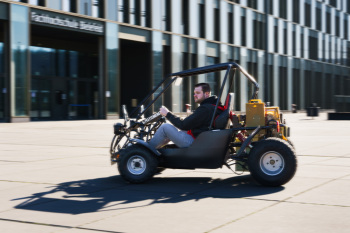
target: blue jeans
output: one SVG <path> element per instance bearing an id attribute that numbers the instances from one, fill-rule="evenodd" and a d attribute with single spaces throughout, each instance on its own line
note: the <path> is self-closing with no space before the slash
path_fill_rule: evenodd
<path id="1" fill-rule="evenodd" d="M 171 124 L 167 123 L 163 123 L 156 132 L 152 139 L 148 142 L 151 146 L 157 149 L 165 145 L 170 141 L 175 142 L 173 143 L 179 147 L 188 147 L 192 144 L 194 140 L 192 136 L 186 133 L 188 132 L 184 131 L 181 131 Z"/>

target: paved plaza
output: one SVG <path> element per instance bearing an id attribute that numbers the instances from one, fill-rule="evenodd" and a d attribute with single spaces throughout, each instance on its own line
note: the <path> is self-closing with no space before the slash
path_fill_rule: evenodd
<path id="1" fill-rule="evenodd" d="M 350 121 L 328 121 L 326 113 L 312 119 L 304 113 L 289 114 L 284 115 L 291 129 L 291 139 L 295 145 L 298 158 L 298 169 L 295 177 L 284 186 L 275 188 L 261 186 L 255 183 L 248 173 L 236 175 L 226 168 L 213 170 L 178 170 L 168 169 L 144 184 L 134 185 L 124 182 L 118 174 L 116 167 L 109 164 L 109 145 L 113 135 L 113 120 L 6 123 L 0 124 L 0 233 L 24 232 L 28 233 L 49 232 L 76 233 L 85 232 L 229 232 L 267 232 L 271 233 L 292 232 L 330 232 L 335 233 L 350 232 Z"/>

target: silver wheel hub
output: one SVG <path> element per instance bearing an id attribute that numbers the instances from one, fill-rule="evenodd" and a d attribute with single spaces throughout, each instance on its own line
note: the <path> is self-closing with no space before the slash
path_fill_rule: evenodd
<path id="1" fill-rule="evenodd" d="M 267 152 L 261 157 L 260 162 L 260 167 L 263 172 L 264 173 L 268 175 L 273 176 L 280 174 L 284 169 L 285 165 L 284 159 L 283 159 L 282 155 L 275 151 L 271 151 Z"/>
<path id="2" fill-rule="evenodd" d="M 147 166 L 144 158 L 138 155 L 132 155 L 134 156 L 130 157 L 127 163 L 127 167 L 128 171 L 134 175 L 141 175 L 145 171 Z"/>

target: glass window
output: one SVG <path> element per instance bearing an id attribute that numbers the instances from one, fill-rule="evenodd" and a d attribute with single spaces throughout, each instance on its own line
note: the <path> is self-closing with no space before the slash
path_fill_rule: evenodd
<path id="1" fill-rule="evenodd" d="M 95 17 L 104 18 L 104 1 L 100 0 L 93 0 L 92 7 L 92 16 Z"/>
<path id="2" fill-rule="evenodd" d="M 315 60 L 319 59 L 318 58 L 318 33 L 316 31 L 310 30 L 309 31 L 309 58 Z"/>
<path id="3" fill-rule="evenodd" d="M 323 61 L 326 62 L 326 35 L 324 34 L 322 34 L 322 53 Z"/>
<path id="4" fill-rule="evenodd" d="M 301 52 L 300 50 L 301 54 L 301 57 L 304 57 L 304 29 L 305 28 L 301 27 L 300 36 L 300 46 Z"/>
<path id="5" fill-rule="evenodd" d="M 333 63 L 334 62 L 332 54 L 333 52 L 333 48 L 332 37 L 329 36 L 328 51 L 329 56 L 328 54 L 329 59 L 328 62 L 331 63 Z"/>
<path id="6" fill-rule="evenodd" d="M 233 6 L 232 4 L 228 4 L 228 34 L 228 42 L 232 44 L 234 43 L 234 21 Z"/>
<path id="7" fill-rule="evenodd" d="M 213 95 L 218 95 L 219 93 L 220 84 L 219 86 L 218 84 L 220 79 L 219 78 L 219 72 L 211 72 L 206 75 L 206 82 L 209 83 L 210 87 L 211 87 L 211 91 Z M 207 56 L 207 64 L 205 65 L 213 65 L 219 63 L 219 58 L 215 57 Z"/>
<path id="8" fill-rule="evenodd" d="M 288 109 L 287 102 L 288 95 L 287 80 L 288 75 L 287 70 L 287 57 L 281 56 L 279 58 L 279 92 L 280 106 L 281 110 L 286 110 Z"/>
<path id="9" fill-rule="evenodd" d="M 305 0 L 304 10 L 305 12 L 304 11 L 305 15 L 304 13 L 305 19 L 304 17 L 305 21 L 305 26 L 310 27 L 311 27 L 311 0 Z"/>
<path id="10" fill-rule="evenodd" d="M 80 0 L 80 6 L 79 10 L 80 12 L 78 13 L 91 16 L 91 9 L 92 5 L 90 4 L 92 4 L 91 0 Z"/>
<path id="11" fill-rule="evenodd" d="M 350 42 L 347 42 L 347 57 L 346 55 L 347 59 L 347 66 L 349 66 L 350 68 Z"/>
<path id="12" fill-rule="evenodd" d="M 205 5 L 203 0 L 201 0 L 198 5 L 199 9 L 199 21 L 200 27 L 199 25 L 200 31 L 200 37 L 205 38 L 206 30 L 205 9 Z"/>
<path id="13" fill-rule="evenodd" d="M 264 14 L 263 15 L 259 13 L 253 12 L 253 31 L 254 29 L 253 36 L 253 44 L 254 48 L 261 49 L 265 49 L 266 35 L 265 24 L 266 26 Z"/>
<path id="14" fill-rule="evenodd" d="M 279 39 L 278 34 L 278 20 L 276 19 L 274 19 L 274 52 L 277 53 L 278 53 L 278 43 L 279 45 L 278 41 L 279 43 L 278 37 Z"/>
<path id="15" fill-rule="evenodd" d="M 330 5 L 336 8 L 337 6 L 337 0 L 329 0 L 329 5 Z"/>
<path id="16" fill-rule="evenodd" d="M 163 47 L 162 43 L 163 35 L 161 32 L 157 31 L 153 31 L 152 34 L 152 43 L 153 63 L 153 85 L 152 89 L 159 83 L 160 83 L 163 77 L 163 69 L 162 71 L 163 63 Z M 160 108 L 162 104 L 162 98 L 158 99 L 153 107 L 155 111 L 156 110 Z M 159 87 L 158 89 L 153 96 L 155 96 L 161 91 Z"/>
<path id="17" fill-rule="evenodd" d="M 242 46 L 246 46 L 246 9 L 242 8 L 241 11 L 241 44 Z"/>
<path id="18" fill-rule="evenodd" d="M 326 32 L 329 34 L 331 34 L 331 8 L 327 6 L 326 9 Z"/>
<path id="19" fill-rule="evenodd" d="M 344 15 L 344 39 L 348 40 L 349 39 L 348 34 L 348 25 L 349 27 L 348 20 L 348 16 L 346 15 Z"/>
<path id="20" fill-rule="evenodd" d="M 116 24 L 106 22 L 106 44 L 107 78 L 107 91 L 106 95 L 108 98 L 107 102 L 108 104 L 107 110 L 108 114 L 116 114 L 119 110 L 119 100 L 118 71 L 118 51 L 119 47 L 118 42 L 118 25 Z"/>
<path id="21" fill-rule="evenodd" d="M 40 47 L 32 46 L 30 47 L 31 61 L 31 71 L 32 75 L 37 76 L 55 76 L 56 72 L 55 68 L 56 62 L 56 57 L 55 50 L 51 48 L 44 48 Z"/>
<path id="22" fill-rule="evenodd" d="M 317 2 L 316 15 L 316 29 L 320 31 L 322 30 L 322 7 L 321 3 Z"/>
<path id="23" fill-rule="evenodd" d="M 283 22 L 283 35 L 284 39 L 283 44 L 283 53 L 286 54 L 288 53 L 288 42 L 287 27 L 287 23 L 285 22 Z"/>
<path id="24" fill-rule="evenodd" d="M 171 31 L 171 1 L 169 0 L 165 0 L 162 5 L 163 9 L 162 10 L 162 15 L 163 27 L 162 25 L 163 30 L 167 31 Z"/>
<path id="25" fill-rule="evenodd" d="M 257 9 L 257 0 L 247 0 L 247 6 L 251 8 Z"/>
<path id="26" fill-rule="evenodd" d="M 300 109 L 301 104 L 300 91 L 300 60 L 298 59 L 293 59 L 293 71 L 292 69 L 293 87 L 292 89 L 293 93 L 293 99 L 292 103 L 297 105 L 297 109 Z"/>
<path id="27" fill-rule="evenodd" d="M 298 0 L 294 0 L 293 3 L 293 22 L 298 23 L 300 23 L 300 1 Z"/>
<path id="28" fill-rule="evenodd" d="M 4 43 L 2 42 L 0 42 L 0 75 L 1 77 L 4 73 Z M 2 39 L 1 37 L 0 41 Z"/>
<path id="29" fill-rule="evenodd" d="M 337 37 L 340 37 L 340 15 L 339 11 L 336 11 L 335 24 L 335 32 Z"/>
<path id="30" fill-rule="evenodd" d="M 282 18 L 287 19 L 287 0 L 279 0 L 279 16 Z"/>
<path id="31" fill-rule="evenodd" d="M 214 29 L 214 40 L 219 41 L 220 41 L 220 11 L 219 4 L 218 0 L 215 0 L 214 9 L 214 21 L 213 25 Z"/>
<path id="32" fill-rule="evenodd" d="M 183 30 L 183 34 L 189 35 L 189 1 L 187 0 L 182 0 L 182 22 Z"/>
<path id="33" fill-rule="evenodd" d="M 15 98 L 13 101 L 15 106 L 14 111 L 14 116 L 24 116 L 28 115 L 28 107 L 27 103 L 28 95 L 27 97 L 28 77 L 27 59 L 28 57 L 29 35 L 28 12 L 28 8 L 24 6 L 14 4 L 11 8 L 10 16 L 11 16 L 10 22 L 11 42 L 10 40 L 11 52 L 11 61 L 14 68 L 12 76 L 14 80 L 12 81 L 14 82 L 13 91 Z"/>
<path id="34" fill-rule="evenodd" d="M 296 26 L 294 23 L 292 26 L 292 56 L 296 56 L 296 49 L 297 51 L 296 44 L 296 39 L 297 41 L 296 32 Z"/>
<path id="35" fill-rule="evenodd" d="M 259 82 L 258 71 L 258 66 L 257 59 L 258 61 L 257 51 L 252 50 L 248 50 L 247 63 L 247 69 L 248 73 L 252 75 L 256 80 L 258 82 Z M 253 86 L 249 84 L 248 85 L 248 96 L 251 97 L 253 93 Z"/>
<path id="36" fill-rule="evenodd" d="M 266 12 L 269 14 L 273 15 L 273 12 L 274 0 L 266 0 L 267 4 L 266 2 L 264 7 L 268 7 L 268 9 L 265 9 L 265 13 Z"/>

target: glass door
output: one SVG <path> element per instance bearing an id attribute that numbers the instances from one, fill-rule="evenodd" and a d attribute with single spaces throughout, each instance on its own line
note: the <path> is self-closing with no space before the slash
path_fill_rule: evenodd
<path id="1" fill-rule="evenodd" d="M 31 106 L 30 117 L 34 120 L 50 120 L 52 115 L 52 111 L 51 107 L 52 105 L 51 90 L 51 84 L 50 80 L 33 78 L 31 84 Z"/>

